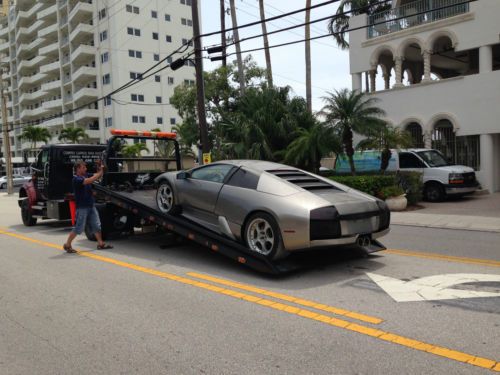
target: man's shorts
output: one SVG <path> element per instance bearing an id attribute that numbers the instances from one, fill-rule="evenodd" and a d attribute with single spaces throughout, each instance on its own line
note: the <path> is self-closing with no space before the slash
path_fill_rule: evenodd
<path id="1" fill-rule="evenodd" d="M 77 234 L 81 234 L 84 230 L 86 225 L 88 225 L 90 230 L 93 234 L 101 230 L 101 225 L 98 212 L 95 207 L 83 207 L 76 209 L 76 220 L 75 225 L 72 231 Z"/>

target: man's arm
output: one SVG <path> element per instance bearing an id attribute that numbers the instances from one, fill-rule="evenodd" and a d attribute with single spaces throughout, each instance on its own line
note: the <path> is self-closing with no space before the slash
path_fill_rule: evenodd
<path id="1" fill-rule="evenodd" d="M 92 176 L 84 179 L 83 181 L 83 185 L 87 185 L 91 184 L 103 176 L 104 166 L 101 164 L 98 171 Z"/>

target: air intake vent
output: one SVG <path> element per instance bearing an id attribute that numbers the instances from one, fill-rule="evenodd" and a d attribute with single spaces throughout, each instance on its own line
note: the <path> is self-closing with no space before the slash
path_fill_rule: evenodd
<path id="1" fill-rule="evenodd" d="M 326 190 L 328 189 L 339 190 L 334 186 L 315 177 L 298 170 L 269 170 L 265 171 L 272 174 L 283 179 L 300 187 L 306 190 Z"/>

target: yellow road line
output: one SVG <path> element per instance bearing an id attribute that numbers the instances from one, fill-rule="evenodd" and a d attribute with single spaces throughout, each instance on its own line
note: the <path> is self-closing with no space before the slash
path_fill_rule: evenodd
<path id="1" fill-rule="evenodd" d="M 494 267 L 500 267 L 500 261 L 472 258 L 453 256 L 422 252 L 411 251 L 407 250 L 395 249 L 388 249 L 383 251 L 384 253 L 391 254 L 416 257 L 423 258 L 440 260 L 460 263 L 473 264 Z"/>
<path id="2" fill-rule="evenodd" d="M 500 373 L 500 362 L 493 360 L 468 354 L 415 340 L 380 330 L 364 326 L 347 321 L 317 313 L 312 311 L 250 295 L 183 277 L 168 273 L 136 265 L 84 251 L 78 251 L 78 255 L 123 267 L 185 284 L 212 291 L 216 293 L 226 295 L 290 314 L 302 317 L 369 336 L 382 340 L 420 351 L 429 353 L 452 360 L 495 371 Z M 4 230 L 0 228 L 0 234 L 61 250 L 62 246 L 51 243 L 33 239 L 19 234 Z"/>
<path id="3" fill-rule="evenodd" d="M 335 307 L 322 304 L 312 301 L 275 292 L 236 282 L 194 272 L 190 272 L 186 274 L 192 277 L 235 288 L 259 294 L 289 302 L 323 311 L 328 312 L 347 317 L 374 324 L 379 324 L 383 322 L 382 319 L 350 311 Z"/>

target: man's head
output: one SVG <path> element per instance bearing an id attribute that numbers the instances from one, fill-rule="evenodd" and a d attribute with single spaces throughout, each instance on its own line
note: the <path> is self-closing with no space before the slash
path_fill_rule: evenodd
<path id="1" fill-rule="evenodd" d="M 77 160 L 79 161 L 76 161 L 74 166 L 75 174 L 80 176 L 85 175 L 87 171 L 87 167 L 86 163 L 82 160 Z"/>

